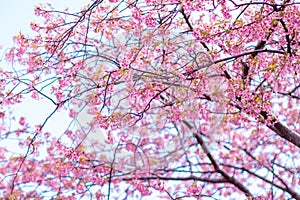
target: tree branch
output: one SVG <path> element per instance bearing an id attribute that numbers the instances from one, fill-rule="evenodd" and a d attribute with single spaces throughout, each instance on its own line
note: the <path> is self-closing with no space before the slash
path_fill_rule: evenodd
<path id="1" fill-rule="evenodd" d="M 284 125 L 280 122 L 277 122 L 273 124 L 275 125 L 267 125 L 267 127 L 279 135 L 279 136 L 292 143 L 299 148 L 300 148 L 300 135 L 297 133 L 293 131 Z"/>
<path id="2" fill-rule="evenodd" d="M 240 190 L 248 197 L 252 197 L 252 195 L 248 189 L 245 186 L 232 176 L 229 176 L 227 173 L 220 169 L 220 168 L 216 161 L 213 157 L 209 151 L 200 135 L 196 133 L 193 133 L 197 141 L 201 146 L 211 162 L 214 167 L 215 170 L 219 173 L 225 178 L 226 182 L 233 184 L 235 186 Z M 192 131 L 193 127 L 190 123 L 184 120 L 183 119 L 183 123 Z"/>

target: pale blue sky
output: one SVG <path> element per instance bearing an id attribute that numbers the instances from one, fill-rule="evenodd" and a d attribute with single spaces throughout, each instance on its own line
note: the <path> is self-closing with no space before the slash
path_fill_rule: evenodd
<path id="1" fill-rule="evenodd" d="M 11 0 L 9 1 L 5 0 L 1 0 L 0 7 L 0 23 L 1 27 L 0 36 L 0 44 L 5 47 L 12 45 L 12 41 L 11 37 L 16 34 L 21 30 L 29 30 L 29 26 L 28 25 L 31 19 L 33 19 L 34 15 L 33 9 L 34 7 L 34 1 Z"/>
<path id="2" fill-rule="evenodd" d="M 0 0 L 0 27 L 1 25 L 0 34 L 0 44 L 5 48 L 12 45 L 12 36 L 18 34 L 19 30 L 25 33 L 29 33 L 30 29 L 29 25 L 31 21 L 38 21 L 34 14 L 34 7 L 40 3 L 46 3 L 50 2 L 55 8 L 62 9 L 66 7 L 76 9 L 81 7 L 85 4 L 84 2 L 88 3 L 88 0 Z"/>
<path id="3" fill-rule="evenodd" d="M 67 7 L 72 11 L 77 11 L 84 5 L 90 2 L 89 0 L 0 0 L 0 46 L 2 46 L 2 49 L 0 49 L 0 67 L 4 68 L 11 65 L 5 63 L 1 61 L 3 54 L 8 48 L 13 46 L 13 42 L 12 37 L 20 32 L 30 36 L 31 31 L 30 24 L 31 21 L 39 21 L 39 18 L 34 15 L 34 9 L 35 5 L 39 5 L 41 3 L 46 3 L 50 2 L 54 8 L 61 10 Z M 17 118 L 25 115 L 27 121 L 30 125 L 34 125 L 39 123 L 43 123 L 47 117 L 55 108 L 55 106 L 45 99 L 37 101 L 29 98 L 26 98 L 23 103 L 13 106 L 14 114 Z M 70 120 L 66 111 L 62 111 L 57 113 L 50 119 L 46 125 L 44 130 L 58 133 L 62 133 L 67 127 Z"/>
<path id="4" fill-rule="evenodd" d="M 74 10 L 78 10 L 81 6 L 90 2 L 89 0 L 0 0 L 0 46 L 3 46 L 3 48 L 0 52 L 0 56 L 2 55 L 6 48 L 11 47 L 13 44 L 12 37 L 20 32 L 27 34 L 30 34 L 30 27 L 29 25 L 31 21 L 38 21 L 38 19 L 34 14 L 34 6 L 40 3 L 45 3 L 50 2 L 55 8 L 62 9 L 66 7 Z M 14 110 L 18 110 L 17 114 L 19 117 L 25 113 L 28 122 L 32 125 L 43 122 L 48 115 L 53 111 L 54 107 L 47 101 L 42 101 L 26 100 L 24 104 L 16 106 Z M 59 134 L 63 132 L 67 128 L 69 121 L 71 120 L 67 118 L 68 114 L 65 110 L 65 112 L 59 112 L 52 116 L 45 127 L 47 131 L 55 132 Z"/>

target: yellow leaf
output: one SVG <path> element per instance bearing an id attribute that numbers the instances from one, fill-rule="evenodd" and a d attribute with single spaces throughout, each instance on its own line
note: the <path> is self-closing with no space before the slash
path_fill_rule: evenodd
<path id="1" fill-rule="evenodd" d="M 280 13 L 280 17 L 284 17 L 284 12 L 282 10 Z"/>
<path id="2" fill-rule="evenodd" d="M 276 20 L 275 18 L 273 19 L 272 20 L 273 27 L 276 27 L 278 24 L 277 18 Z"/>
<path id="3" fill-rule="evenodd" d="M 268 71 L 272 71 L 276 73 L 277 72 L 276 65 L 277 67 L 276 63 L 274 63 L 270 65 L 267 69 Z"/>
<path id="4" fill-rule="evenodd" d="M 125 76 L 126 74 L 126 69 L 120 69 L 120 72 L 122 76 Z"/>
<path id="5" fill-rule="evenodd" d="M 153 89 L 153 85 L 151 84 L 149 84 L 149 89 L 152 90 Z"/>

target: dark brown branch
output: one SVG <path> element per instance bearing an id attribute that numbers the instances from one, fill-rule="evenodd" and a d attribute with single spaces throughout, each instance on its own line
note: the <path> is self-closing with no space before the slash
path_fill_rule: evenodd
<path id="1" fill-rule="evenodd" d="M 181 10 L 182 16 L 183 14 L 184 19 L 188 26 L 190 30 L 188 31 L 193 31 L 194 30 L 191 24 L 188 19 L 189 19 L 189 16 L 186 15 L 183 8 Z M 207 45 L 203 42 L 200 42 L 204 48 L 208 51 L 209 51 L 209 49 Z"/>
<path id="2" fill-rule="evenodd" d="M 297 146 L 299 149 L 300 147 L 300 135 L 282 124 L 281 122 L 277 122 L 273 124 L 275 125 L 267 125 L 267 127 L 276 133 L 281 137 Z"/>
<path id="3" fill-rule="evenodd" d="M 158 179 L 163 180 L 182 181 L 196 180 L 199 181 L 211 183 L 225 183 L 227 182 L 226 179 L 222 178 L 217 178 L 213 179 L 207 178 L 203 178 L 191 175 L 192 176 L 182 177 L 167 177 L 158 175 L 154 175 L 152 176 L 147 176 L 135 178 L 134 177 L 126 178 L 121 179 L 125 181 L 137 180 L 154 180 Z"/>
<path id="4" fill-rule="evenodd" d="M 282 124 L 281 122 L 277 121 L 276 121 L 275 117 L 272 118 L 275 118 L 271 120 L 272 125 L 267 125 L 268 128 L 273 131 L 281 137 L 286 140 L 290 142 L 299 148 L 300 148 L 300 134 L 293 131 L 287 127 Z M 265 120 L 266 120 L 272 115 L 270 115 L 265 111 L 261 111 L 260 114 L 263 118 Z M 242 108 L 237 105 L 234 105 L 237 109 L 242 110 Z M 205 96 L 206 99 L 210 98 L 211 99 L 209 96 Z"/>
<path id="5" fill-rule="evenodd" d="M 108 187 L 108 200 L 110 199 L 110 195 L 111 187 L 112 180 L 113 166 L 115 164 L 116 154 L 119 147 L 120 143 L 119 143 L 116 148 L 114 153 L 112 162 L 110 168 L 109 176 Z"/>
<path id="6" fill-rule="evenodd" d="M 291 35 L 287 34 L 285 36 L 287 43 L 287 51 L 291 57 L 292 54 L 291 47 L 291 43 L 290 36 Z M 285 32 L 288 33 L 288 29 L 284 21 L 282 20 L 284 19 L 279 19 L 279 21 L 282 25 L 284 29 Z"/>
<path id="7" fill-rule="evenodd" d="M 300 195 L 299 195 L 294 191 L 291 189 L 287 187 L 285 187 L 285 188 L 271 181 L 266 178 L 251 171 L 243 167 L 239 167 L 231 165 L 224 164 L 220 164 L 227 167 L 228 167 L 237 169 L 248 173 L 249 174 L 254 176 L 270 184 L 283 191 L 287 191 L 292 197 L 298 200 L 300 199 Z"/>
<path id="8" fill-rule="evenodd" d="M 194 135 L 197 141 L 201 146 L 204 151 L 207 155 L 209 159 L 214 167 L 215 171 L 219 173 L 225 178 L 226 182 L 233 184 L 235 186 L 240 190 L 248 197 L 252 197 L 252 195 L 248 189 L 245 186 L 232 176 L 229 176 L 227 173 L 220 169 L 220 168 L 216 161 L 211 154 L 207 148 L 203 140 L 199 134 L 198 133 L 194 133 Z M 188 121 L 183 120 L 183 122 L 188 128 L 192 130 L 193 128 L 190 123 L 186 122 Z"/>
<path id="9" fill-rule="evenodd" d="M 255 50 L 247 52 L 233 56 L 232 56 L 225 58 L 220 59 L 213 62 L 215 64 L 226 61 L 238 58 L 243 56 L 250 55 L 254 53 L 264 53 L 262 52 L 269 53 L 275 53 L 284 55 L 286 53 L 283 51 L 268 49 L 258 49 L 260 50 Z"/>
<path id="10" fill-rule="evenodd" d="M 282 124 L 282 123 L 276 120 L 274 116 L 273 118 L 275 119 L 270 120 L 272 121 L 270 122 L 274 124 L 268 125 L 266 126 L 273 131 L 281 137 L 295 145 L 299 148 L 300 148 L 300 135 Z M 270 115 L 265 111 L 263 111 L 259 113 L 261 114 L 259 115 L 263 116 L 264 120 L 266 120 L 272 115 Z"/>

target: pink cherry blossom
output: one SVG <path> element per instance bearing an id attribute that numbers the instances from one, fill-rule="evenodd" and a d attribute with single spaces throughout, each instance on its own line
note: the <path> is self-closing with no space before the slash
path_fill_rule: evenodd
<path id="1" fill-rule="evenodd" d="M 39 19 L 27 25 L 33 34 L 17 33 L 13 38 L 14 46 L 6 51 L 3 64 L 0 68 L 0 133 L 1 137 L 0 158 L 0 196 L 6 199 L 121 199 L 203 199 L 209 197 L 216 199 L 300 199 L 299 165 L 300 131 L 300 72 L 299 38 L 300 30 L 300 8 L 296 1 L 246 1 L 224 0 L 220 1 L 136 0 L 106 0 L 83 2 L 82 9 L 74 13 L 68 9 L 58 10 L 49 4 L 36 6 L 34 12 Z M 47 102 L 46 114 L 39 110 L 36 104 Z M 65 117 L 60 124 L 54 123 L 61 114 Z M 54 125 L 65 130 L 48 131 Z M 29 120 L 32 115 L 38 120 L 33 122 Z M 33 112 L 24 111 L 28 106 Z"/>

